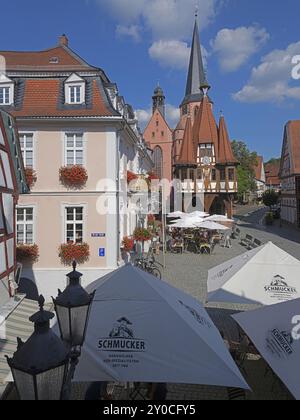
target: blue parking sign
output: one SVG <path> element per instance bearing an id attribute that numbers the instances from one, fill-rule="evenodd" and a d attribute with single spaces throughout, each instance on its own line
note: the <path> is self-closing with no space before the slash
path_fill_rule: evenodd
<path id="1" fill-rule="evenodd" d="M 99 251 L 99 257 L 105 257 L 105 248 L 100 248 Z"/>

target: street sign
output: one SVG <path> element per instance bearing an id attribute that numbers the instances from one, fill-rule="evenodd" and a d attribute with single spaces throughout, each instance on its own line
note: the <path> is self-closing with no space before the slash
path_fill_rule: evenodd
<path id="1" fill-rule="evenodd" d="M 105 257 L 105 248 L 100 248 L 99 251 L 99 257 Z"/>
<path id="2" fill-rule="evenodd" d="M 106 234 L 104 233 L 91 233 L 91 237 L 94 238 L 105 238 L 106 236 Z"/>

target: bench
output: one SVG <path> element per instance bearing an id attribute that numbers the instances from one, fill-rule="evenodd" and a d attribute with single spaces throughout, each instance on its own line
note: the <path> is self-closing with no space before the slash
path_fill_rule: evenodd
<path id="1" fill-rule="evenodd" d="M 257 248 L 262 246 L 263 245 L 262 241 L 261 241 L 257 239 L 255 239 L 253 243 L 253 248 Z"/>
<path id="2" fill-rule="evenodd" d="M 247 247 L 248 250 L 250 246 L 250 249 L 252 249 L 254 241 L 254 239 L 251 235 L 247 234 L 245 238 L 241 239 L 241 240 L 240 244 L 246 247 Z"/>
<path id="3" fill-rule="evenodd" d="M 235 228 L 232 234 L 232 239 L 240 239 L 241 234 L 241 230 L 239 228 Z"/>

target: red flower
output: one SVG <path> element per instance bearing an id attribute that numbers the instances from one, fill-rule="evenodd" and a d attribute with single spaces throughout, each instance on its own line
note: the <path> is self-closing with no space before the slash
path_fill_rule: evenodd
<path id="1" fill-rule="evenodd" d="M 133 181 L 134 181 L 138 179 L 138 175 L 137 175 L 130 171 L 127 171 L 127 183 L 129 184 Z"/>
<path id="2" fill-rule="evenodd" d="M 148 216 L 148 223 L 149 225 L 153 225 L 154 224 L 156 220 L 154 215 L 150 214 Z"/>
<path id="3" fill-rule="evenodd" d="M 39 249 L 37 245 L 36 244 L 32 245 L 22 244 L 18 244 L 17 247 L 17 261 L 21 263 L 27 262 L 30 263 L 36 263 L 39 257 Z"/>
<path id="4" fill-rule="evenodd" d="M 30 190 L 33 187 L 37 180 L 37 176 L 35 171 L 31 168 L 27 167 L 25 170 L 26 181 L 29 188 Z"/>
<path id="5" fill-rule="evenodd" d="M 131 252 L 133 250 L 134 246 L 134 240 L 132 238 L 126 237 L 123 240 L 122 244 L 122 248 L 123 248 L 125 252 Z"/>
<path id="6" fill-rule="evenodd" d="M 59 248 L 59 257 L 61 258 L 61 262 L 65 265 L 70 265 L 72 264 L 74 260 L 79 264 L 83 264 L 89 260 L 90 254 L 89 245 L 85 243 L 79 244 L 74 243 L 72 242 L 68 242 L 70 243 L 62 244 Z"/>
<path id="7" fill-rule="evenodd" d="M 145 242 L 150 240 L 151 238 L 152 237 L 150 232 L 146 229 L 140 228 L 136 228 L 133 235 L 135 240 L 139 242 Z"/>
<path id="8" fill-rule="evenodd" d="M 65 186 L 70 187 L 79 188 L 83 187 L 86 183 L 88 179 L 88 175 L 86 169 L 80 165 L 75 165 L 73 166 L 68 166 L 60 168 L 60 180 Z"/>

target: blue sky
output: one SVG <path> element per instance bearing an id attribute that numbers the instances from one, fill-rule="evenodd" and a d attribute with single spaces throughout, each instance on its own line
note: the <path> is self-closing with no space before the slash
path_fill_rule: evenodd
<path id="1" fill-rule="evenodd" d="M 298 0 L 264 0 L 131 0 L 53 0 L 49 2 L 12 0 L 1 5 L 0 45 L 1 50 L 39 50 L 54 46 L 60 34 L 66 33 L 70 40 L 70 46 L 90 63 L 103 68 L 112 81 L 117 82 L 120 92 L 136 109 L 143 125 L 149 115 L 153 90 L 158 81 L 163 88 L 167 97 L 169 122 L 174 126 L 178 113 L 177 108 L 184 96 L 189 50 L 193 27 L 195 4 L 199 3 L 199 18 L 201 30 L 201 42 L 206 51 L 208 78 L 212 86 L 210 95 L 214 101 L 216 118 L 222 109 L 226 117 L 231 138 L 246 141 L 250 148 L 264 155 L 265 159 L 280 155 L 284 124 L 290 119 L 300 119 L 300 82 L 291 79 L 291 58 L 295 55 L 300 55 L 300 41 L 299 24 L 300 4 Z M 13 16 L 13 20 L 9 18 L 3 20 L 3 16 Z"/>

